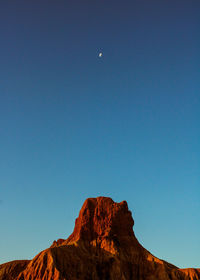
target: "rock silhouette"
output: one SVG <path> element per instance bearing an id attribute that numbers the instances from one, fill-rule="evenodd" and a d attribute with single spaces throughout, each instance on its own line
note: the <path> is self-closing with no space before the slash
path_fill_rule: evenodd
<path id="1" fill-rule="evenodd" d="M 74 231 L 66 240 L 60 239 L 56 241 L 47 249 L 41 252 L 30 261 L 14 261 L 0 265 L 0 280 L 200 280 L 200 269 L 181 269 L 167 262 L 157 258 L 140 245 L 134 234 L 133 229 L 134 221 L 131 213 L 125 200 L 120 203 L 114 202 L 111 198 L 103 197 L 96 198 L 88 198 L 84 203 L 76 220 Z"/>

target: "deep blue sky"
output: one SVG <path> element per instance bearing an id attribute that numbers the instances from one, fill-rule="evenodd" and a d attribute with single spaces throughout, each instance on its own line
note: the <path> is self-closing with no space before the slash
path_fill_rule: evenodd
<path id="1" fill-rule="evenodd" d="M 155 255 L 181 267 L 200 267 L 200 182 L 199 169 L 200 165 L 199 126 L 200 86 L 199 82 L 200 42 L 200 0 L 132 0 L 52 1 L 18 0 L 16 1 L 1 1 L 0 8 L 0 197 L 0 263 L 15 259 L 31 258 L 40 251 L 48 247 L 56 238 L 66 238 L 71 233 L 80 208 L 87 197 L 110 196 L 116 201 L 127 200 L 135 222 L 134 230 L 141 244 Z M 98 57 L 99 51 L 103 51 L 103 58 Z"/>

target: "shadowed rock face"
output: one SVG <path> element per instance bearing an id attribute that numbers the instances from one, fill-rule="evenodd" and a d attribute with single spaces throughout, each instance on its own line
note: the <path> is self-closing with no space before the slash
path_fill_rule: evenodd
<path id="1" fill-rule="evenodd" d="M 134 222 L 126 202 L 116 203 L 110 198 L 102 197 L 90 198 L 85 201 L 77 219 L 76 219 L 74 231 L 67 240 L 61 239 L 53 242 L 51 247 L 41 252 L 32 261 L 16 261 L 4 264 L 0 266 L 0 280 L 83 280 L 174 280 L 200 280 L 200 269 L 180 269 L 166 262 L 155 257 L 140 245 L 135 236 L 133 230 Z"/>
<path id="2" fill-rule="evenodd" d="M 9 280 L 16 279 L 20 272 L 24 270 L 30 261 L 26 260 L 22 260 L 18 261 L 14 261 L 10 262 L 0 265 L 0 279 L 4 279 Z"/>

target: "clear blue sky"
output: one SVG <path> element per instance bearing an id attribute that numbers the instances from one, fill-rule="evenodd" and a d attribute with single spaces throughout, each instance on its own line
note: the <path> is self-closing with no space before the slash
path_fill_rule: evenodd
<path id="1" fill-rule="evenodd" d="M 134 230 L 141 244 L 155 255 L 181 267 L 200 267 L 200 178 L 199 174 L 200 160 L 199 130 L 200 86 L 200 73 L 199 69 L 200 55 L 200 0 L 125 0 L 117 1 L 109 0 L 46 1 L 18 0 L 16 1 L 1 1 L 0 8 L 0 205 L 0 263 L 16 259 L 30 259 L 40 251 L 48 247 L 56 238 L 67 238 L 72 231 L 80 208 L 87 197 L 110 196 L 116 201 L 127 200 L 135 222 Z M 102 58 L 97 57 L 100 51 L 104 52 Z"/>

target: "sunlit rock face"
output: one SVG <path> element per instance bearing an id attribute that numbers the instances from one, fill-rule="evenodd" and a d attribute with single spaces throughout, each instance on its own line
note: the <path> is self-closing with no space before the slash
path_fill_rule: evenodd
<path id="1" fill-rule="evenodd" d="M 76 219 L 74 231 L 70 237 L 62 244 L 71 244 L 79 242 L 82 242 L 88 245 L 96 246 L 105 250 L 111 253 L 115 253 L 119 252 L 121 242 L 125 246 L 124 241 L 127 239 L 134 238 L 133 228 L 134 222 L 131 213 L 128 209 L 126 201 L 122 201 L 121 203 L 115 203 L 111 198 L 100 197 L 96 198 L 90 198 L 85 201 L 81 210 L 78 218 Z"/>
<path id="2" fill-rule="evenodd" d="M 180 269 L 171 264 L 157 258 L 140 245 L 135 236 L 133 230 L 134 221 L 131 213 L 125 200 L 119 203 L 114 202 L 111 198 L 103 197 L 97 198 L 88 198 L 84 203 L 76 220 L 73 233 L 66 239 L 59 239 L 52 244 L 51 247 L 41 252 L 31 261 L 16 261 L 4 264 L 0 266 L 0 280 L 83 280 L 174 280 L 200 280 L 200 269 Z"/>

